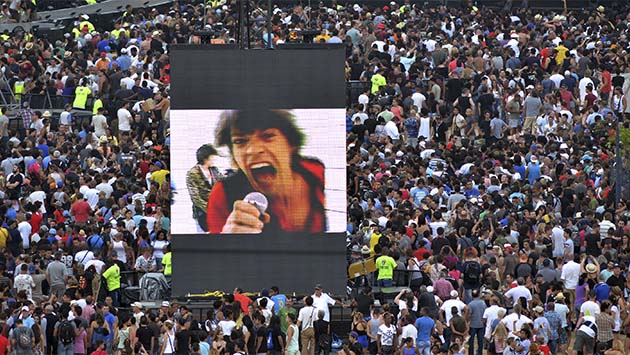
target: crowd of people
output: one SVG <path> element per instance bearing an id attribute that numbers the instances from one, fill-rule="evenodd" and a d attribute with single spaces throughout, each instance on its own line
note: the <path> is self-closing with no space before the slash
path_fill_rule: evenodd
<path id="1" fill-rule="evenodd" d="M 181 12 L 178 4 L 171 9 L 127 9 L 110 29 L 94 27 L 90 16 L 81 14 L 58 41 L 37 33 L 5 32 L 2 36 L 1 56 L 3 105 L 0 120 L 0 290 L 2 302 L 0 314 L 0 354 L 18 354 L 163 353 L 160 330 L 176 309 L 165 303 L 161 309 L 142 312 L 143 304 L 138 303 L 139 281 L 146 274 L 160 274 L 168 283 L 172 274 L 170 222 L 171 189 L 169 167 L 169 60 L 165 53 L 175 31 L 170 10 Z M 11 1 L 2 5 L 3 20 L 13 19 L 29 9 L 32 1 Z M 17 13 L 4 13 L 17 5 Z"/>
<path id="2" fill-rule="evenodd" d="M 627 304 L 630 288 L 630 240 L 627 175 L 621 182 L 616 177 L 615 135 L 618 125 L 627 132 L 630 115 L 630 71 L 627 36 L 627 12 L 601 7 L 585 12 L 546 12 L 522 9 L 506 13 L 464 4 L 462 8 L 425 8 L 417 4 L 395 2 L 377 8 L 358 5 L 309 12 L 324 25 L 314 42 L 343 43 L 347 49 L 346 79 L 365 83 L 363 92 L 350 99 L 351 106 L 347 108 L 348 214 L 349 263 L 374 263 L 376 271 L 353 279 L 350 284 L 363 292 L 355 300 L 371 299 L 371 287 L 378 291 L 379 307 L 363 307 L 352 326 L 363 340 L 359 349 L 342 349 L 345 355 L 364 353 L 480 354 L 621 354 L 629 347 L 630 318 Z M 404 287 L 392 304 L 384 296 L 392 286 Z M 622 164 L 628 164 L 627 141 L 622 149 Z M 620 185 L 625 198 L 618 199 L 615 188 Z M 298 11 L 287 19 L 294 22 Z"/>
<path id="3" fill-rule="evenodd" d="M 616 200 L 615 131 L 619 120 L 623 128 L 630 115 L 630 57 L 628 46 L 627 8 L 558 12 L 516 9 L 506 13 L 471 4 L 434 8 L 400 1 L 378 6 L 370 4 L 276 6 L 268 33 L 265 8 L 250 8 L 253 47 L 309 40 L 303 30 L 316 29 L 315 43 L 340 43 L 346 47 L 346 80 L 365 83 L 365 92 L 348 100 L 347 117 L 349 263 L 373 260 L 377 271 L 349 281 L 354 288 L 352 330 L 338 351 L 344 354 L 506 354 L 623 354 L 628 345 L 630 278 L 630 231 L 626 199 Z M 82 14 L 60 41 L 31 34 L 4 34 L 0 62 L 4 77 L 2 93 L 20 106 L 4 105 L 0 117 L 0 187 L 2 226 L 0 230 L 2 302 L 0 348 L 17 354 L 68 353 L 174 354 L 329 353 L 333 347 L 328 306 L 338 302 L 317 286 L 313 295 L 296 301 L 272 287 L 254 301 L 237 289 L 217 302 L 204 323 L 194 319 L 187 307 L 165 301 L 159 310 L 143 310 L 142 303 L 132 303 L 130 311 L 121 308 L 123 289 L 149 271 L 171 276 L 169 141 L 169 43 L 202 43 L 196 29 L 213 29 L 213 43 L 230 43 L 238 39 L 236 3 L 218 0 L 205 3 L 180 1 L 164 9 L 127 9 L 110 28 L 97 28 Z M 381 293 L 394 285 L 403 288 L 390 303 Z M 13 3 L 28 9 L 28 2 L 11 1 L 2 16 L 15 17 L 10 8 Z M 46 103 L 64 106 L 63 112 L 47 109 Z"/>

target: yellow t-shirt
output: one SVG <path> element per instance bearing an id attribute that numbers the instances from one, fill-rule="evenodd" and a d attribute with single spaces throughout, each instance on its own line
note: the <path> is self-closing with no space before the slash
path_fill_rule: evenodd
<path id="1" fill-rule="evenodd" d="M 371 79 L 372 86 L 371 89 L 371 93 L 374 94 L 378 92 L 381 86 L 386 86 L 387 84 L 386 79 L 382 75 L 377 73 L 378 74 L 373 75 Z"/>
<path id="2" fill-rule="evenodd" d="M 166 180 L 166 175 L 170 173 L 170 171 L 168 170 L 167 170 L 164 169 L 153 172 L 151 175 L 151 180 L 157 183 L 161 186 Z"/>
<path id="3" fill-rule="evenodd" d="M 173 253 L 169 252 L 165 254 L 164 255 L 162 259 L 162 264 L 164 267 L 164 274 L 165 276 L 169 276 L 172 275 L 172 263 L 171 258 L 172 254 Z"/>
<path id="4" fill-rule="evenodd" d="M 397 266 L 396 261 L 392 258 L 388 256 L 383 255 L 376 259 L 376 267 L 379 271 L 378 276 L 378 280 L 385 279 L 393 279 L 393 271 Z"/>
<path id="5" fill-rule="evenodd" d="M 6 244 L 9 234 L 8 230 L 5 228 L 0 227 L 0 248 L 4 249 L 5 247 L 6 249 Z"/>
<path id="6" fill-rule="evenodd" d="M 379 234 L 373 233 L 370 239 L 370 247 L 371 255 L 374 255 L 374 249 L 375 245 L 377 245 L 379 240 L 382 236 L 382 234 Z"/>
<path id="7" fill-rule="evenodd" d="M 109 291 L 113 291 L 119 289 L 120 287 L 120 270 L 119 265 L 115 264 L 110 267 L 103 273 L 103 277 L 106 279 L 107 285 Z"/>
<path id="8" fill-rule="evenodd" d="M 94 101 L 93 106 L 93 115 L 99 114 L 98 113 L 98 109 L 104 106 L 102 100 L 100 99 L 98 99 Z"/>
<path id="9" fill-rule="evenodd" d="M 556 64 L 558 65 L 562 65 L 565 58 L 566 58 L 566 53 L 570 50 L 561 44 L 555 48 L 557 51 L 556 60 Z"/>
<path id="10" fill-rule="evenodd" d="M 75 98 L 73 104 L 73 108 L 85 109 L 86 104 L 88 96 L 91 94 L 91 89 L 87 87 L 81 86 L 80 86 L 75 89 Z"/>

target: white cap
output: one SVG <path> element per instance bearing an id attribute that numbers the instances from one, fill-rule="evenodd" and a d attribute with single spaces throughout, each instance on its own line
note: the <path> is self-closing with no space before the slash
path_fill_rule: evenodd
<path id="1" fill-rule="evenodd" d="M 458 292 L 456 290 L 452 290 L 450 293 L 450 296 L 453 297 L 458 297 Z"/>
<path id="2" fill-rule="evenodd" d="M 433 293 L 434 289 L 433 286 L 429 286 L 425 289 L 427 289 L 427 292 L 432 293 Z"/>
<path id="3" fill-rule="evenodd" d="M 565 70 L 564 75 L 566 76 L 570 76 L 571 74 L 572 73 L 568 70 Z"/>
<path id="4" fill-rule="evenodd" d="M 526 90 L 533 90 L 534 88 L 534 86 L 532 85 L 528 85 L 526 88 Z"/>

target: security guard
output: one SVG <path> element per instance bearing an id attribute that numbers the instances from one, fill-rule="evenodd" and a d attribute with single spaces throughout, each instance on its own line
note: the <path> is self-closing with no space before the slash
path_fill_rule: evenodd
<path id="1" fill-rule="evenodd" d="M 79 29 L 83 29 L 86 25 L 88 29 L 88 33 L 95 31 L 95 27 L 94 26 L 89 20 L 89 16 L 84 14 L 85 15 L 81 15 L 80 19 L 82 20 L 79 24 Z"/>
<path id="2" fill-rule="evenodd" d="M 23 80 L 19 79 L 15 82 L 14 87 L 14 93 L 16 100 L 16 101 L 20 102 L 21 101 L 21 97 L 25 92 L 25 83 Z"/>
<path id="3" fill-rule="evenodd" d="M 85 109 L 88 97 L 91 93 L 91 89 L 88 86 L 87 78 L 82 78 L 80 85 L 75 90 L 75 98 L 73 104 L 73 108 L 80 109 Z"/>

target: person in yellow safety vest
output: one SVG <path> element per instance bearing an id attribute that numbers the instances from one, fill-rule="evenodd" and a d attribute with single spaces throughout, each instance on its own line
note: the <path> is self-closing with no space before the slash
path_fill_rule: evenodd
<path id="1" fill-rule="evenodd" d="M 97 1 L 95 0 L 85 0 L 88 5 L 97 4 Z"/>
<path id="2" fill-rule="evenodd" d="M 129 25 L 128 23 L 122 24 L 118 22 L 114 24 L 115 28 L 115 29 L 110 32 L 110 33 L 114 39 L 118 40 L 120 34 L 125 33 L 128 38 L 130 34 L 130 33 L 128 29 Z"/>
<path id="3" fill-rule="evenodd" d="M 83 29 L 86 25 L 88 28 L 88 33 L 95 31 L 95 27 L 94 26 L 89 20 L 89 16 L 84 14 L 85 15 L 81 15 L 80 19 L 82 20 L 79 24 L 79 29 Z"/>
<path id="4" fill-rule="evenodd" d="M 124 21 L 131 21 L 133 18 L 133 7 L 129 4 L 128 4 L 125 9 L 125 10 L 122 15 L 123 22 Z"/>
<path id="5" fill-rule="evenodd" d="M 95 96 L 95 99 L 93 103 L 93 115 L 99 114 L 98 113 L 99 108 L 100 108 L 104 107 L 103 102 L 99 96 Z"/>
<path id="6" fill-rule="evenodd" d="M 21 80 L 19 80 L 15 82 L 14 87 L 14 93 L 16 101 L 20 102 L 22 94 L 26 93 L 25 92 L 25 82 Z"/>
<path id="7" fill-rule="evenodd" d="M 92 92 L 87 83 L 87 78 L 82 78 L 80 85 L 75 90 L 75 98 L 73 104 L 73 108 L 80 109 L 85 109 L 88 97 Z"/>

